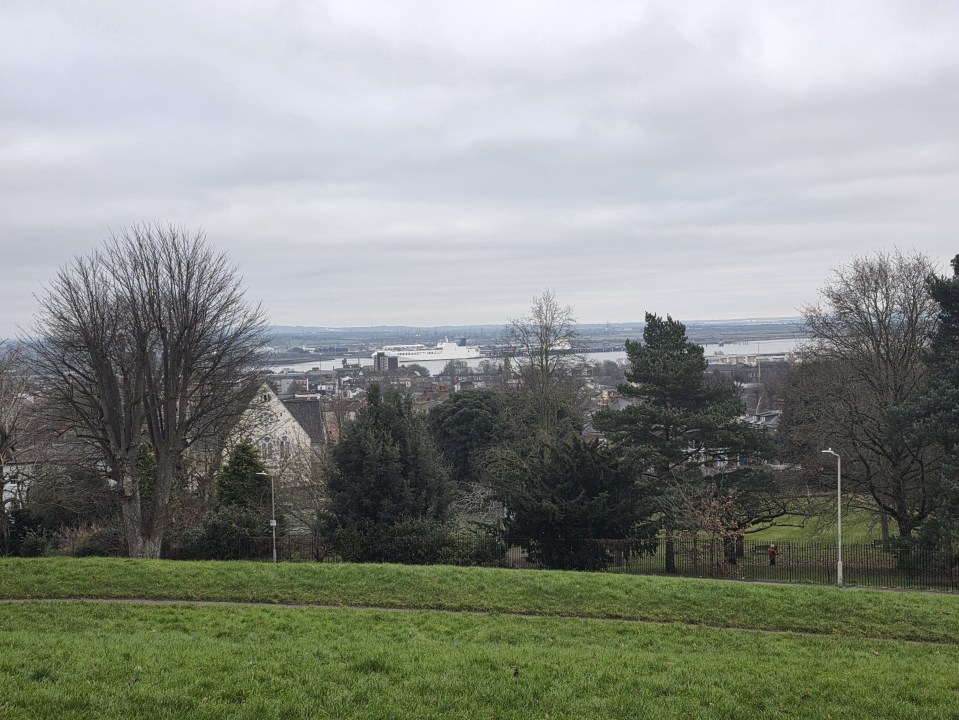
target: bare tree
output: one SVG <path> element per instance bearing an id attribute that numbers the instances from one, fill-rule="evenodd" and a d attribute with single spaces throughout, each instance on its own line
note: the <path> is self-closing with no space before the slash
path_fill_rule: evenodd
<path id="1" fill-rule="evenodd" d="M 34 440 L 32 431 L 36 424 L 28 372 L 24 360 L 23 347 L 15 345 L 6 345 L 0 340 L 0 543 L 6 548 L 9 538 L 8 511 L 19 508 L 24 502 L 26 473 L 24 460 L 30 456 L 31 446 Z"/>
<path id="2" fill-rule="evenodd" d="M 542 431 L 550 434 L 562 421 L 562 416 L 575 401 L 575 388 L 571 371 L 582 358 L 573 354 L 577 338 L 573 307 L 560 305 L 553 290 L 546 290 L 543 294 L 535 297 L 527 314 L 519 318 L 511 319 L 504 333 L 504 344 L 507 348 L 506 364 L 518 379 L 521 388 L 528 393 L 530 408 L 534 414 Z"/>
<path id="3" fill-rule="evenodd" d="M 202 233 L 191 234 L 173 225 L 139 225 L 111 238 L 98 250 L 61 268 L 41 299 L 31 346 L 45 380 L 45 391 L 72 432 L 94 448 L 119 497 L 130 555 L 157 558 L 169 517 L 171 487 L 186 451 L 194 444 L 216 436 L 239 416 L 261 382 L 256 355 L 264 339 L 265 317 L 261 307 L 246 304 L 239 274 L 224 254 L 213 251 Z M 143 442 L 155 453 L 156 476 L 143 483 L 135 471 L 136 454 Z"/>
<path id="4" fill-rule="evenodd" d="M 22 440 L 28 400 L 27 374 L 22 361 L 22 349 L 16 346 L 4 347 L 0 340 L 0 468 L 13 462 L 16 451 Z"/>
<path id="5" fill-rule="evenodd" d="M 293 528 L 315 530 L 319 517 L 327 502 L 327 496 L 325 483 L 326 461 L 325 452 L 318 448 L 293 444 L 288 451 L 273 459 L 270 470 L 273 474 L 276 482 L 276 500 L 278 507 L 278 514 L 287 519 L 288 529 Z"/>
<path id="6" fill-rule="evenodd" d="M 25 471 L 23 501 L 33 516 L 41 518 L 47 527 L 64 526 L 88 526 L 102 524 L 116 518 L 119 510 L 115 493 L 110 492 L 108 482 L 97 468 L 97 459 L 88 446 L 78 442 L 65 442 L 46 427 L 40 427 L 34 437 L 29 458 L 31 462 Z"/>
<path id="7" fill-rule="evenodd" d="M 12 344 L 4 348 L 0 341 L 0 467 L 2 474 L 0 501 L 0 545 L 9 549 L 11 512 L 28 508 L 35 517 L 42 516 L 45 522 L 90 517 L 95 520 L 108 513 L 109 499 L 93 498 L 90 489 L 90 470 L 94 465 L 84 448 L 67 442 L 58 436 L 57 429 L 44 421 L 46 415 L 37 377 L 33 371 L 30 357 L 24 346 Z"/>
<path id="8" fill-rule="evenodd" d="M 821 466 L 820 450 L 832 446 L 842 457 L 843 480 L 847 489 L 871 498 L 878 509 L 896 520 L 901 536 L 909 536 L 931 512 L 932 489 L 939 470 L 940 452 L 933 444 L 913 436 L 897 411 L 925 389 L 928 377 L 924 354 L 936 323 L 936 304 L 929 295 L 927 281 L 936 271 L 932 261 L 920 254 L 904 255 L 898 252 L 858 258 L 838 269 L 823 290 L 821 301 L 803 310 L 812 341 L 787 384 L 781 433 L 796 458 Z"/>

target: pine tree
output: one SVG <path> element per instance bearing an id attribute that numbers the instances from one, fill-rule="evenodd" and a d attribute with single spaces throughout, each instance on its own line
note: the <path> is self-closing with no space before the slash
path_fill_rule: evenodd
<path id="1" fill-rule="evenodd" d="M 951 262 L 955 275 L 950 278 L 935 277 L 930 279 L 929 286 L 930 297 L 938 303 L 937 325 L 932 337 L 927 357 L 930 373 L 929 388 L 923 396 L 924 416 L 923 425 L 937 435 L 947 454 L 951 456 L 959 455 L 959 254 Z"/>
<path id="2" fill-rule="evenodd" d="M 938 304 L 937 325 L 932 337 L 927 357 L 929 372 L 929 386 L 917 401 L 901 408 L 902 416 L 910 426 L 914 436 L 938 445 L 943 455 L 941 471 L 932 492 L 932 512 L 920 529 L 920 540 L 938 545 L 959 543 L 959 254 L 951 262 L 953 277 L 932 277 L 929 281 L 929 294 Z"/>
<path id="3" fill-rule="evenodd" d="M 766 439 L 737 420 L 743 410 L 734 387 L 720 384 L 707 385 L 704 375 L 707 366 L 702 347 L 687 340 L 685 325 L 667 316 L 666 320 L 648 312 L 642 342 L 627 341 L 626 348 L 630 367 L 620 391 L 637 402 L 620 411 L 603 411 L 594 415 L 594 426 L 605 432 L 623 459 L 640 475 L 660 489 L 660 511 L 667 542 L 667 571 L 674 572 L 672 533 L 678 529 L 693 529 L 691 520 L 704 495 L 735 497 L 742 510 L 739 523 L 742 527 L 757 518 L 767 519 L 771 508 L 768 495 L 761 488 L 768 479 L 753 465 L 740 463 L 746 459 L 756 459 L 766 448 Z"/>

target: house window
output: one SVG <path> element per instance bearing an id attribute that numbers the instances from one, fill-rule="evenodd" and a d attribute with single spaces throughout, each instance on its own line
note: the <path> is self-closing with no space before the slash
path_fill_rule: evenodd
<path id="1" fill-rule="evenodd" d="M 273 442 L 272 438 L 267 436 L 260 439 L 258 443 L 261 455 L 265 458 L 271 458 L 273 455 Z"/>

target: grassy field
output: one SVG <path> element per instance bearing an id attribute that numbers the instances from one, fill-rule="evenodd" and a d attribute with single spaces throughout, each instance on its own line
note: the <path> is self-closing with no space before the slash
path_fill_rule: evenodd
<path id="1" fill-rule="evenodd" d="M 751 540 L 771 542 L 835 542 L 837 538 L 837 521 L 834 504 L 824 501 L 821 505 L 819 513 L 810 517 L 799 515 L 786 515 L 776 520 L 776 524 L 757 532 L 751 532 L 746 536 Z M 843 516 L 843 534 L 846 544 L 868 543 L 881 538 L 880 524 L 877 515 L 861 509 L 844 507 Z M 895 533 L 895 523 L 891 531 Z"/>
<path id="2" fill-rule="evenodd" d="M 767 527 L 759 530 L 752 528 L 747 533 L 747 539 L 768 542 L 787 542 L 810 543 L 835 542 L 837 537 L 836 496 L 832 492 L 804 497 L 796 500 L 793 505 L 795 512 L 778 518 Z M 843 540 L 849 544 L 869 544 L 882 538 L 880 519 L 871 498 L 845 495 L 843 502 Z M 892 535 L 897 534 L 897 526 L 891 519 L 889 530 Z"/>
<path id="3" fill-rule="evenodd" d="M 751 584 L 722 581 L 587 573 L 428 566 L 155 561 L 125 559 L 0 558 L 0 598 L 136 598 L 225 601 L 454 610 L 686 623 L 722 627 L 841 634 L 856 636 L 959 643 L 959 595 L 843 590 L 828 587 Z"/>
<path id="4" fill-rule="evenodd" d="M 116 560 L 0 559 L 0 594 L 6 597 L 83 597 L 229 600 L 407 608 L 413 612 L 347 608 L 156 605 L 74 602 L 5 603 L 0 634 L 0 718 L 625 718 L 754 718 L 758 717 L 959 718 L 959 596 L 753 585 L 714 581 L 434 567 L 283 565 Z M 435 612 L 437 608 L 476 611 L 481 614 Z"/>

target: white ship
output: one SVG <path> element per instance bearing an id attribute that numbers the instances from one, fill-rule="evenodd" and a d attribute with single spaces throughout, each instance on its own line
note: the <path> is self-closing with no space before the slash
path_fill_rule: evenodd
<path id="1" fill-rule="evenodd" d="M 454 360 L 462 360 L 480 358 L 481 354 L 479 347 L 466 345 L 466 338 L 462 338 L 457 342 L 453 342 L 447 339 L 433 347 L 420 344 L 398 345 L 387 345 L 376 353 L 382 352 L 388 357 L 397 357 L 400 362 L 441 361 Z"/>

